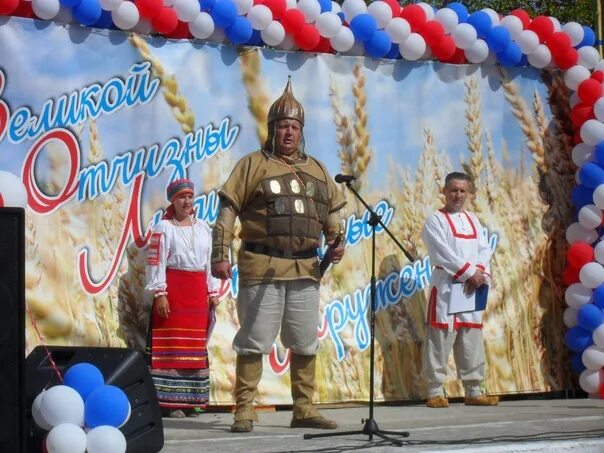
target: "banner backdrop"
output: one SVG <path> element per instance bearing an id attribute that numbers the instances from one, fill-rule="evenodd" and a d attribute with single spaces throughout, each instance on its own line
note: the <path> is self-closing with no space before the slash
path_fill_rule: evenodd
<path id="1" fill-rule="evenodd" d="M 569 156 L 568 95 L 559 73 L 524 68 L 508 72 L 497 66 L 450 66 L 427 61 L 417 63 L 233 47 L 209 43 L 169 40 L 14 18 L 0 20 L 0 169 L 20 175 L 30 196 L 27 212 L 27 351 L 43 342 L 66 345 L 131 346 L 143 350 L 152 297 L 143 291 L 147 233 L 166 207 L 165 188 L 172 179 L 187 176 L 196 182 L 196 215 L 212 225 L 217 217 L 217 191 L 239 157 L 258 148 L 266 136 L 266 113 L 291 74 L 294 93 L 306 109 L 305 139 L 307 152 L 321 159 L 332 173 L 357 175 L 356 188 L 374 207 L 384 222 L 417 260 L 410 263 L 381 228 L 377 227 L 377 290 L 375 388 L 376 400 L 418 399 L 425 395 L 422 362 L 427 286 L 432 269 L 419 236 L 425 217 L 443 204 L 439 190 L 446 172 L 462 169 L 472 175 L 476 190 L 466 206 L 477 213 L 486 229 L 494 252 L 492 266 L 494 278 L 484 323 L 488 369 L 486 389 L 495 394 L 538 392 L 570 388 L 562 330 L 563 293 L 558 281 L 564 254 L 563 228 L 570 221 L 569 193 L 574 171 Z M 318 402 L 368 400 L 370 330 L 368 319 L 372 235 L 366 211 L 343 186 L 348 203 L 344 216 L 346 256 L 325 275 L 321 291 L 321 309 Z M 238 325 L 235 306 L 237 275 L 235 264 L 233 281 L 223 285 L 217 323 L 210 345 L 212 404 L 232 404 L 235 360 L 231 344 Z M 258 401 L 263 404 L 289 404 L 288 352 L 277 343 L 267 357 Z M 452 397 L 462 392 L 451 367 L 447 390 Z"/>

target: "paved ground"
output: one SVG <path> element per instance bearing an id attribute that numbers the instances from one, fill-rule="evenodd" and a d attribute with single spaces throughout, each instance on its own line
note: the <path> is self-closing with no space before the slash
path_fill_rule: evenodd
<path id="1" fill-rule="evenodd" d="M 504 401 L 497 407 L 469 407 L 457 402 L 447 409 L 430 409 L 421 404 L 394 406 L 375 406 L 374 419 L 381 430 L 408 431 L 410 436 L 402 439 L 404 444 L 401 448 L 374 436 L 372 441 L 367 434 L 346 434 L 333 437 L 304 439 L 303 434 L 319 434 L 317 430 L 289 429 L 290 411 L 284 410 L 260 413 L 260 421 L 249 434 L 233 434 L 228 431 L 233 418 L 230 413 L 207 413 L 196 419 L 164 419 L 165 453 L 209 452 L 336 452 L 368 450 L 378 452 L 407 450 L 417 452 L 461 450 L 487 452 L 556 451 L 604 452 L 604 400 L 580 399 L 531 399 L 527 400 Z M 321 413 L 338 421 L 339 427 L 335 432 L 361 430 L 368 425 L 362 422 L 369 414 L 368 406 L 347 408 L 323 409 Z"/>

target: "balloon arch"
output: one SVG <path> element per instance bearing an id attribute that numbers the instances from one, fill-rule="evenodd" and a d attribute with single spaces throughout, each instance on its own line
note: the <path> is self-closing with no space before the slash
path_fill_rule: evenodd
<path id="1" fill-rule="evenodd" d="M 532 18 L 521 8 L 504 15 L 488 8 L 470 13 L 462 3 L 454 2 L 439 10 L 424 2 L 401 7 L 396 0 L 376 0 L 367 6 L 363 0 L 345 0 L 342 6 L 329 0 L 3 0 L 0 4 L 0 15 L 11 15 L 78 24 L 97 28 L 130 30 L 140 34 L 158 33 L 168 38 L 206 40 L 237 45 L 268 46 L 286 50 L 364 55 L 375 58 L 418 60 L 434 59 L 446 63 L 459 64 L 472 63 L 499 64 L 506 67 L 531 65 L 536 68 L 558 68 L 565 71 L 564 79 L 568 88 L 574 92 L 570 97 L 571 119 L 576 130 L 572 159 L 579 169 L 576 176 L 577 184 L 572 193 L 572 201 L 578 213 L 578 221 L 568 227 L 566 237 L 570 245 L 562 279 L 567 288 L 565 298 L 568 305 L 564 313 L 564 323 L 569 329 L 564 339 L 572 354 L 572 370 L 578 374 L 581 388 L 591 395 L 604 399 L 604 241 L 601 241 L 604 203 L 604 63 L 595 47 L 595 34 L 591 28 L 571 21 L 563 25 L 554 17 L 540 16 Z"/>

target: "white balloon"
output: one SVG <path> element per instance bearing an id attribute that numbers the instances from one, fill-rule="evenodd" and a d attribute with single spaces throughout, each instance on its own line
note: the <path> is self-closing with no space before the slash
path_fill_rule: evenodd
<path id="1" fill-rule="evenodd" d="M 592 334 L 592 338 L 595 344 L 596 345 L 601 348 L 604 348 L 604 324 L 602 324 L 594 330 Z"/>
<path id="2" fill-rule="evenodd" d="M 569 104 L 571 108 L 581 102 L 577 92 L 573 92 L 570 96 L 569 100 Z"/>
<path id="3" fill-rule="evenodd" d="M 285 37 L 282 42 L 278 47 L 280 49 L 288 51 L 292 51 L 297 49 L 297 47 L 295 43 L 294 38 L 292 35 L 286 34 Z"/>
<path id="4" fill-rule="evenodd" d="M 390 6 L 386 2 L 382 1 L 373 1 L 367 8 L 367 13 L 376 19 L 378 29 L 382 29 L 386 27 L 393 17 L 392 10 Z"/>
<path id="5" fill-rule="evenodd" d="M 468 49 L 476 42 L 477 38 L 477 32 L 475 28 L 471 25 L 467 23 L 462 23 L 457 25 L 457 26 L 451 35 L 457 47 L 463 49 Z"/>
<path id="6" fill-rule="evenodd" d="M 548 17 L 552 23 L 554 28 L 554 32 L 558 32 L 562 30 L 561 24 L 557 18 L 552 16 L 548 16 Z"/>
<path id="7" fill-rule="evenodd" d="M 580 307 L 592 301 L 593 291 L 589 288 L 580 283 L 574 283 L 567 288 L 565 292 L 565 301 L 569 307 L 575 310 L 579 310 Z"/>
<path id="8" fill-rule="evenodd" d="M 418 2 L 420 3 L 416 3 L 416 5 L 421 7 L 424 11 L 426 16 L 426 20 L 429 21 L 433 19 L 435 15 L 434 8 L 433 10 L 432 6 L 425 2 Z"/>
<path id="9" fill-rule="evenodd" d="M 385 27 L 385 31 L 388 35 L 393 43 L 399 44 L 403 42 L 410 36 L 411 32 L 411 28 L 407 20 L 397 17 L 391 20 L 389 24 Z"/>
<path id="10" fill-rule="evenodd" d="M 191 22 L 196 18 L 200 11 L 200 5 L 198 0 L 174 0 L 173 9 L 176 11 L 178 19 L 184 22 Z"/>
<path id="11" fill-rule="evenodd" d="M 418 60 L 420 58 L 424 55 L 426 49 L 426 45 L 425 41 L 421 35 L 417 33 L 411 33 L 409 37 L 405 41 L 401 43 L 399 47 L 399 51 L 402 57 L 407 60 L 412 61 Z"/>
<path id="12" fill-rule="evenodd" d="M 174 2 L 174 0 L 163 0 L 164 6 L 170 7 L 173 6 Z"/>
<path id="13" fill-rule="evenodd" d="M 69 423 L 63 423 L 53 428 L 48 434 L 46 441 L 46 447 L 49 453 L 85 453 L 86 449 L 87 439 L 86 433 L 77 425 Z"/>
<path id="14" fill-rule="evenodd" d="M 340 4 L 339 4 L 334 1 L 332 1 L 331 4 L 332 5 L 331 12 L 335 13 L 336 14 L 340 12 L 342 12 L 342 8 L 341 8 Z"/>
<path id="15" fill-rule="evenodd" d="M 250 10 L 247 15 L 247 17 L 251 24 L 254 29 L 258 30 L 262 30 L 266 28 L 270 24 L 273 19 L 272 11 L 265 5 L 260 4 L 258 5 L 254 5 Z"/>
<path id="16" fill-rule="evenodd" d="M 125 453 L 127 445 L 126 439 L 120 430 L 111 426 L 100 426 L 90 430 L 87 434 L 87 442 L 86 443 L 87 453 Z"/>
<path id="17" fill-rule="evenodd" d="M 32 417 L 35 423 L 41 428 L 47 431 L 53 427 L 46 421 L 41 413 L 41 408 L 42 400 L 45 394 L 45 391 L 43 391 L 37 395 L 33 402 L 32 407 Z"/>
<path id="18" fill-rule="evenodd" d="M 516 39 L 517 44 L 519 45 L 521 49 L 524 54 L 528 54 L 532 53 L 536 50 L 540 43 L 538 35 L 534 31 L 530 30 L 523 30 Z"/>
<path id="19" fill-rule="evenodd" d="M 339 31 L 334 37 L 330 38 L 330 43 L 333 48 L 338 52 L 347 52 L 353 47 L 354 43 L 354 36 L 351 30 L 347 27 L 342 27 Z"/>
<path id="20" fill-rule="evenodd" d="M 532 53 L 527 55 L 527 58 L 529 62 L 533 67 L 541 69 L 547 67 L 551 63 L 552 59 L 551 52 L 547 46 L 543 44 L 539 44 L 539 46 Z"/>
<path id="21" fill-rule="evenodd" d="M 578 49 L 578 53 L 579 57 L 578 60 L 578 64 L 587 68 L 588 69 L 594 69 L 600 59 L 599 51 L 595 48 L 590 46 L 585 46 Z"/>
<path id="22" fill-rule="evenodd" d="M 342 23 L 340 17 L 336 14 L 332 12 L 327 12 L 320 14 L 315 24 L 315 25 L 321 36 L 328 38 L 332 38 L 339 32 L 342 27 Z"/>
<path id="23" fill-rule="evenodd" d="M 599 227 L 602 223 L 602 212 L 599 208 L 592 204 L 583 206 L 579 211 L 578 218 L 580 224 L 586 228 L 590 229 Z"/>
<path id="24" fill-rule="evenodd" d="M 54 18 L 58 14 L 60 9 L 60 5 L 59 0 L 32 0 L 32 7 L 33 11 L 38 18 L 45 20 L 49 20 Z"/>
<path id="25" fill-rule="evenodd" d="M 349 24 L 356 15 L 367 12 L 367 6 L 363 0 L 345 0 L 342 5 L 342 10 L 345 16 L 345 19 Z"/>
<path id="26" fill-rule="evenodd" d="M 504 16 L 500 21 L 500 25 L 507 29 L 510 33 L 511 36 L 514 40 L 523 30 L 523 25 L 521 20 L 517 17 L 512 15 Z"/>
<path id="27" fill-rule="evenodd" d="M 0 207 L 17 207 L 26 208 L 28 197 L 26 188 L 20 178 L 14 174 L 9 172 L 0 170 Z"/>
<path id="28" fill-rule="evenodd" d="M 568 22 L 562 26 L 562 31 L 566 33 L 569 37 L 571 41 L 571 44 L 573 47 L 578 45 L 584 38 L 584 29 L 579 23 L 575 22 Z"/>
<path id="29" fill-rule="evenodd" d="M 254 5 L 253 0 L 233 0 L 234 3 L 237 9 L 239 15 L 246 15 Z M 295 8 L 295 3 L 294 6 Z"/>
<path id="30" fill-rule="evenodd" d="M 604 349 L 600 348 L 595 345 L 591 345 L 584 350 L 582 354 L 582 360 L 587 369 L 596 371 L 601 369 L 604 365 Z"/>
<path id="31" fill-rule="evenodd" d="M 593 193 L 593 199 L 594 203 L 598 208 L 603 209 L 604 209 L 604 184 L 602 184 L 597 187 L 596 188 Z"/>
<path id="32" fill-rule="evenodd" d="M 593 159 L 593 155 L 594 147 L 583 143 L 579 143 L 573 147 L 571 155 L 573 162 L 577 167 L 581 167 L 584 163 Z"/>
<path id="33" fill-rule="evenodd" d="M 345 55 L 356 56 L 364 56 L 365 52 L 364 42 L 355 41 L 355 42 L 351 48 L 345 54 Z"/>
<path id="34" fill-rule="evenodd" d="M 570 307 L 567 307 L 564 312 L 563 315 L 563 321 L 566 327 L 571 328 L 577 325 L 578 323 L 577 317 L 578 311 Z"/>
<path id="35" fill-rule="evenodd" d="M 448 8 L 440 8 L 435 14 L 434 19 L 440 23 L 444 27 L 445 33 L 449 34 L 454 31 L 458 23 L 458 17 L 456 13 L 452 10 Z"/>
<path id="36" fill-rule="evenodd" d="M 603 284 L 604 282 L 604 267 L 600 263 L 596 262 L 591 262 L 582 266 L 579 273 L 579 278 L 582 284 L 589 288 L 593 289 Z"/>
<path id="37" fill-rule="evenodd" d="M 566 239 L 569 244 L 573 244 L 577 242 L 586 242 L 591 244 L 596 241 L 600 237 L 597 231 L 593 229 L 587 229 L 578 222 L 574 222 L 567 228 L 566 233 Z"/>
<path id="38" fill-rule="evenodd" d="M 595 70 L 604 71 L 604 59 L 600 60 L 599 61 L 594 69 Z"/>
<path id="39" fill-rule="evenodd" d="M 499 24 L 500 20 L 499 14 L 494 10 L 490 8 L 484 8 L 480 11 L 482 11 L 488 14 L 491 20 L 492 27 L 493 26 L 495 26 Z"/>
<path id="40" fill-rule="evenodd" d="M 604 123 L 594 119 L 590 119 L 585 122 L 581 127 L 580 132 L 581 139 L 587 144 L 595 146 L 601 141 L 604 140 Z"/>
<path id="41" fill-rule="evenodd" d="M 564 75 L 565 83 L 569 89 L 576 91 L 580 83 L 587 79 L 591 77 L 591 73 L 586 67 L 579 65 L 575 65 L 567 70 Z"/>
<path id="42" fill-rule="evenodd" d="M 84 426 L 84 403 L 81 397 L 77 391 L 64 385 L 58 385 L 48 389 L 45 393 L 45 395 L 41 402 L 40 408 L 42 417 L 53 427 L 57 426 L 64 423 L 71 423 L 78 426 Z"/>
<path id="43" fill-rule="evenodd" d="M 286 0 L 286 9 L 295 9 L 297 5 L 297 1 L 295 0 Z"/>
<path id="44" fill-rule="evenodd" d="M 593 110 L 597 119 L 603 122 L 604 118 L 604 97 L 601 97 L 594 103 Z"/>
<path id="45" fill-rule="evenodd" d="M 599 391 L 600 381 L 600 371 L 586 369 L 580 374 L 579 381 L 580 386 L 585 392 L 590 393 L 595 393 Z"/>
<path id="46" fill-rule="evenodd" d="M 472 63 L 478 64 L 484 62 L 489 55 L 489 49 L 487 43 L 481 39 L 477 39 L 473 45 L 469 48 L 464 51 L 466 58 Z"/>
<path id="47" fill-rule="evenodd" d="M 220 27 L 215 27 L 213 32 L 210 37 L 207 38 L 207 40 L 218 43 L 220 44 L 225 42 L 226 40 L 226 35 L 224 29 Z"/>
<path id="48" fill-rule="evenodd" d="M 123 2 L 123 0 L 100 0 L 99 2 L 102 9 L 109 11 L 113 11 L 117 9 Z"/>
<path id="49" fill-rule="evenodd" d="M 151 32 L 152 27 L 150 21 L 145 18 L 140 18 L 139 16 L 139 20 L 137 24 L 133 27 L 132 31 L 133 31 L 139 34 L 146 35 L 150 34 Z"/>
<path id="50" fill-rule="evenodd" d="M 305 17 L 306 23 L 314 23 L 317 19 L 321 13 L 321 8 L 320 3 L 316 0 L 299 0 L 297 6 L 298 10 L 302 11 Z"/>
<path id="51" fill-rule="evenodd" d="M 130 2 L 123 2 L 116 10 L 111 13 L 113 21 L 117 27 L 123 30 L 129 30 L 133 28 L 138 22 L 140 18 L 138 9 L 134 3 Z"/>
<path id="52" fill-rule="evenodd" d="M 70 7 L 65 6 L 61 6 L 58 13 L 57 14 L 54 18 L 55 21 L 66 24 L 70 24 L 74 22 L 73 16 L 72 13 L 72 8 Z"/>
<path id="53" fill-rule="evenodd" d="M 276 21 L 272 21 L 265 29 L 260 32 L 262 40 L 268 45 L 274 47 L 280 45 L 283 41 L 285 37 L 285 32 L 284 28 L 280 22 Z"/>
<path id="54" fill-rule="evenodd" d="M 189 27 L 191 34 L 195 37 L 199 39 L 206 39 L 213 35 L 215 29 L 215 25 L 213 20 L 211 16 L 206 12 L 200 12 L 194 21 L 189 23 Z"/>
<path id="55" fill-rule="evenodd" d="M 604 264 L 604 241 L 599 241 L 594 248 L 594 256 L 596 260 L 597 261 L 602 264 L 603 262 Z"/>

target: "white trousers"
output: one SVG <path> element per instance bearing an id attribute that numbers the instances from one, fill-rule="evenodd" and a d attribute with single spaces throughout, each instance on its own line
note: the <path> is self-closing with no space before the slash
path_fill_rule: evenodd
<path id="1" fill-rule="evenodd" d="M 484 347 L 482 329 L 462 327 L 455 330 L 440 329 L 427 326 L 427 341 L 424 351 L 424 365 L 425 373 L 428 383 L 428 397 L 443 396 L 443 384 L 446 380 L 448 359 L 452 349 L 453 349 L 458 378 L 462 380 L 466 397 L 473 397 L 481 394 L 480 385 L 484 378 L 485 366 Z"/>
<path id="2" fill-rule="evenodd" d="M 284 347 L 289 348 L 296 354 L 310 356 L 316 354 L 319 348 L 318 334 L 319 318 L 319 282 L 308 279 L 287 281 L 280 281 L 240 287 L 237 299 L 237 310 L 240 327 L 233 341 L 233 348 L 239 355 L 258 354 L 268 354 L 279 332 Z"/>

